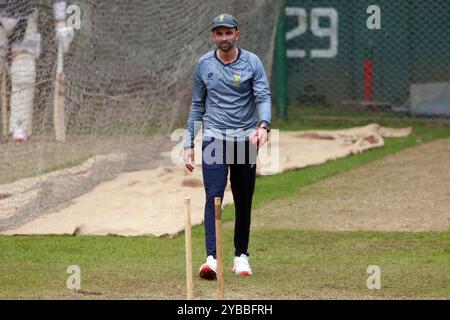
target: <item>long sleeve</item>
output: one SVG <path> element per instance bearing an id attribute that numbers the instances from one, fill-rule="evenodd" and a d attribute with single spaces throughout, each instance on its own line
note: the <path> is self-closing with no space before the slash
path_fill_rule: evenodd
<path id="1" fill-rule="evenodd" d="M 264 68 L 260 59 L 256 59 L 254 74 L 253 85 L 253 92 L 254 94 L 260 121 L 267 122 L 270 126 L 271 116 L 271 95 L 268 82 L 267 77 L 265 73 Z"/>
<path id="2" fill-rule="evenodd" d="M 205 112 L 206 87 L 201 77 L 200 63 L 197 63 L 195 73 L 191 107 L 187 125 L 187 131 L 184 140 L 184 147 L 185 149 L 194 147 L 194 140 L 196 135 L 200 129 L 200 125 L 199 124 L 203 119 Z"/>

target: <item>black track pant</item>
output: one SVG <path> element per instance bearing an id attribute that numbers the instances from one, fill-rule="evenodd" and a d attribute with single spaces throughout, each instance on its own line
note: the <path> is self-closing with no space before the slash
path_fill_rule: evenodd
<path id="1" fill-rule="evenodd" d="M 203 177 L 206 195 L 206 199 L 204 216 L 205 226 L 206 250 L 208 255 L 216 256 L 215 218 L 214 203 L 214 197 L 223 197 L 227 182 L 228 172 L 230 172 L 230 178 L 231 186 L 235 207 L 235 225 L 234 236 L 235 256 L 240 256 L 242 253 L 248 255 L 248 249 L 251 219 L 251 212 L 252 200 L 255 186 L 256 170 L 256 148 L 247 141 L 225 141 L 212 138 L 204 137 L 202 148 L 203 152 L 202 167 Z"/>

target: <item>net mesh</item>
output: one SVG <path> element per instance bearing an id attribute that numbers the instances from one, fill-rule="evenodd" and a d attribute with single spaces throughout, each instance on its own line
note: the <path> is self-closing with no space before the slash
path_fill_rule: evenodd
<path id="1" fill-rule="evenodd" d="M 235 0 L 209 1 L 117 0 L 99 1 L 95 0 L 67 1 L 67 6 L 74 5 L 80 9 L 80 29 L 76 31 L 68 52 L 64 54 L 64 92 L 66 137 L 65 142 L 56 142 L 53 119 L 55 80 L 58 46 L 55 36 L 55 24 L 53 14 L 53 1 L 0 1 L 0 17 L 21 16 L 14 30 L 8 32 L 2 86 L 2 130 L 7 129 L 13 106 L 13 92 L 18 88 L 14 81 L 12 62 L 14 57 L 13 43 L 20 43 L 27 29 L 27 16 L 37 7 L 37 25 L 42 51 L 36 61 L 35 81 L 26 85 L 32 88 L 32 128 L 27 128 L 32 135 L 23 143 L 13 142 L 9 130 L 3 133 L 0 147 L 0 229 L 11 228 L 90 190 L 98 183 L 113 178 L 122 171 L 149 168 L 158 164 L 158 155 L 168 147 L 168 134 L 178 126 L 184 128 L 190 104 L 193 72 L 196 60 L 213 46 L 210 40 L 210 24 L 212 17 L 224 12 L 235 14 L 241 25 L 240 46 L 256 53 L 261 57 L 267 70 L 271 70 L 275 28 L 279 2 L 266 0 L 239 1 Z M 29 69 L 16 61 L 15 68 L 29 76 Z M 2 18 L 2 28 L 7 20 Z"/>
<path id="2" fill-rule="evenodd" d="M 449 21 L 450 1 L 440 0 L 426 2 L 418 0 L 381 1 L 351 0 L 344 1 L 332 0 L 286 0 L 287 74 L 288 100 L 303 119 L 328 116 L 337 119 L 348 117 L 364 117 L 376 119 L 407 119 L 412 117 L 427 116 L 449 117 L 450 113 L 448 94 L 439 83 L 450 83 L 450 62 Z M 427 90 L 417 91 L 413 87 L 419 84 L 427 84 Z M 420 107 L 420 112 L 416 112 L 416 102 L 426 102 L 430 102 Z M 418 92 L 424 92 L 419 100 L 412 99 Z M 431 95 L 427 100 L 426 94 Z"/>

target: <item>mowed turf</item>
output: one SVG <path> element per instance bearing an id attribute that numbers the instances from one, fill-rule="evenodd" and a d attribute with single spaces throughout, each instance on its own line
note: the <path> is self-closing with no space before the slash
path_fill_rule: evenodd
<path id="1" fill-rule="evenodd" d="M 227 299 L 377 299 L 381 298 L 406 299 L 450 298 L 450 232 L 423 233 L 389 232 L 330 232 L 274 229 L 260 229 L 252 231 L 251 258 L 254 275 L 247 277 L 237 276 L 231 273 L 232 255 L 232 229 L 228 227 L 224 231 L 225 295 Z M 143 237 L 90 237 L 43 236 L 39 237 L 3 237 L 0 242 L 0 298 L 12 299 L 184 299 L 186 291 L 185 278 L 184 240 L 182 236 L 171 239 L 162 239 Z M 194 283 L 195 298 L 214 299 L 216 294 L 216 282 L 201 280 L 195 272 Z M 68 289 L 65 284 L 70 274 L 66 273 L 68 265 L 78 265 L 81 270 L 81 291 L 77 292 Z M 367 288 L 367 268 L 371 265 L 378 265 L 381 271 L 381 290 L 371 290 Z M 194 263 L 195 269 L 204 261 L 202 231 L 197 228 L 194 232 Z"/>
<path id="2" fill-rule="evenodd" d="M 233 210 L 229 205 L 224 211 L 225 298 L 232 299 L 408 299 L 450 298 L 450 231 L 438 232 L 401 232 L 319 231 L 272 228 L 266 224 L 252 229 L 250 247 L 250 259 L 255 274 L 249 277 L 240 277 L 231 273 L 233 254 Z M 0 236 L 0 299 L 184 299 L 186 295 L 184 233 L 174 238 L 130 237 L 19 236 L 13 237 Z M 388 139 L 386 147 L 318 166 L 274 176 L 258 178 L 254 205 L 259 207 L 272 200 L 281 197 L 294 196 L 301 187 L 318 180 L 350 169 L 399 150 L 440 137 L 450 136 L 449 128 L 430 128 L 419 126 L 412 137 Z M 216 295 L 216 282 L 200 280 L 196 271 L 205 258 L 203 226 L 193 228 L 194 294 L 196 299 L 214 299 Z M 71 264 L 81 268 L 81 291 L 69 290 L 65 284 L 70 275 L 66 271 Z M 367 268 L 371 265 L 378 265 L 381 271 L 381 290 L 371 290 L 367 288 Z"/>

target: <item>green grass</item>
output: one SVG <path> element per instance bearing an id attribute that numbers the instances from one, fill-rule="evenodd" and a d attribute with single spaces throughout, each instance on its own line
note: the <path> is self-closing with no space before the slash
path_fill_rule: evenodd
<path id="1" fill-rule="evenodd" d="M 450 232 L 409 233 L 403 232 L 332 232 L 268 229 L 252 230 L 251 259 L 255 274 L 247 278 L 236 277 L 229 272 L 232 261 L 232 229 L 229 224 L 224 230 L 224 255 L 226 270 L 226 294 L 228 298 L 245 299 L 362 298 L 450 298 L 450 250 Z M 185 295 L 184 238 L 180 236 L 173 239 L 142 237 L 73 237 L 53 236 L 21 237 L 2 237 L 0 243 L 0 297 L 10 299 L 24 298 L 39 299 L 61 298 L 66 299 L 90 298 L 183 299 Z M 78 265 L 81 269 L 81 292 L 75 293 L 66 288 L 67 270 L 68 265 Z M 381 268 L 382 290 L 369 290 L 366 286 L 368 275 L 366 271 L 369 265 L 377 265 Z M 196 297 L 213 299 L 215 295 L 215 283 L 200 280 L 196 275 L 194 282 Z M 197 227 L 193 235 L 194 263 L 196 269 L 203 259 L 203 235 Z"/>
<path id="2" fill-rule="evenodd" d="M 449 125 L 450 119 L 446 118 L 438 118 L 434 119 L 426 118 L 417 118 L 406 115 L 398 114 L 388 110 L 378 111 L 373 111 L 341 108 L 335 107 L 310 106 L 308 107 L 289 107 L 287 111 L 288 121 L 279 121 L 275 116 L 272 122 L 272 126 L 283 130 L 299 130 L 322 129 L 337 129 L 358 126 L 363 126 L 372 123 L 377 123 L 383 126 L 396 127 L 415 126 L 424 127 Z M 276 107 L 274 107 L 271 114 L 276 115 Z"/>
<path id="3" fill-rule="evenodd" d="M 233 209 L 228 205 L 224 210 L 224 249 L 226 298 L 243 299 L 292 299 L 395 298 L 450 298 L 450 231 L 440 232 L 344 232 L 278 229 L 264 227 L 252 228 L 250 247 L 252 267 L 255 273 L 252 277 L 243 278 L 232 275 L 230 271 L 233 255 Z M 32 236 L 0 237 L 0 299 L 28 299 L 182 299 L 186 296 L 184 234 L 172 238 L 138 237 L 104 237 Z M 254 208 L 280 197 L 293 196 L 302 187 L 316 181 L 351 169 L 400 150 L 435 139 L 450 136 L 450 128 L 415 124 L 412 137 L 387 139 L 385 147 L 317 166 L 273 176 L 258 177 L 254 200 Z M 193 227 L 193 243 L 194 273 L 204 258 L 204 238 L 202 226 Z M 216 282 L 203 281 L 194 275 L 195 297 L 205 299 L 215 299 Z M 69 276 L 66 272 L 68 265 L 78 265 L 81 269 L 81 292 L 75 292 L 66 288 L 66 281 Z M 365 282 L 369 276 L 366 272 L 368 265 L 378 265 L 381 270 L 381 290 L 368 290 Z M 294 121 L 282 124 L 284 129 L 305 129 Z"/>

